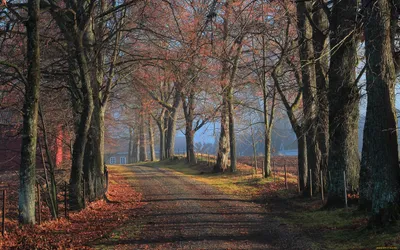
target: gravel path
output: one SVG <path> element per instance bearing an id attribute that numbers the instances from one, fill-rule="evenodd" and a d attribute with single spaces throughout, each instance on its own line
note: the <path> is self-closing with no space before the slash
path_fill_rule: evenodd
<path id="1" fill-rule="evenodd" d="M 138 212 L 138 216 L 134 218 L 127 224 L 121 226 L 114 234 L 98 243 L 97 247 L 104 249 L 312 249 L 310 245 L 302 239 L 300 234 L 289 230 L 286 226 L 279 223 L 260 205 L 241 198 L 224 194 L 213 186 L 194 180 L 190 177 L 178 174 L 170 170 L 140 166 L 133 166 L 125 173 L 135 190 L 143 194 L 143 201 L 147 203 Z M 130 169 L 134 174 L 129 173 Z"/>

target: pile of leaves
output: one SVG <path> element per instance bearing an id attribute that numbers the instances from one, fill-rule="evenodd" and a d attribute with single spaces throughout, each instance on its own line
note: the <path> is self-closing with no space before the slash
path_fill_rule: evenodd
<path id="1" fill-rule="evenodd" d="M 19 227 L 16 219 L 8 220 L 6 236 L 0 239 L 0 249 L 90 249 L 89 244 L 95 240 L 104 237 L 113 230 L 133 216 L 135 216 L 136 209 L 142 205 L 141 200 L 141 194 L 134 191 L 122 176 L 115 172 L 110 171 L 110 179 L 109 190 L 107 194 L 107 200 L 101 200 L 88 204 L 84 210 L 77 212 L 69 213 L 69 219 L 63 218 L 45 222 L 40 225 Z"/>

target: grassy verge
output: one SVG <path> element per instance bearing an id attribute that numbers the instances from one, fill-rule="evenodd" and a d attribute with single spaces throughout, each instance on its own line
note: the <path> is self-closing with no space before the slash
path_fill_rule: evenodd
<path id="1" fill-rule="evenodd" d="M 276 173 L 275 177 L 261 178 L 261 174 L 255 175 L 250 168 L 240 167 L 238 173 L 229 173 L 215 174 L 210 172 L 211 168 L 204 162 L 194 165 L 189 166 L 182 160 L 174 160 L 149 163 L 142 163 L 141 165 L 153 166 L 171 169 L 179 174 L 183 174 L 202 182 L 212 185 L 228 194 L 239 195 L 245 198 L 253 200 L 262 201 L 276 218 L 289 227 L 303 232 L 305 236 L 315 243 L 316 249 L 375 249 L 378 247 L 391 246 L 398 247 L 394 249 L 400 249 L 400 226 L 396 225 L 379 232 L 366 229 L 368 214 L 357 211 L 354 207 L 347 210 L 343 209 L 339 209 L 330 211 L 320 209 L 322 205 L 321 201 L 316 197 L 312 199 L 300 198 L 297 193 L 297 181 L 296 177 L 288 174 L 288 183 L 289 189 L 286 190 L 284 182 L 284 173 Z"/>

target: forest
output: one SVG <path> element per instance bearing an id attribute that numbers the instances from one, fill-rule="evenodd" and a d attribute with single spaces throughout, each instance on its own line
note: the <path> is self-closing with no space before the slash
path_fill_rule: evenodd
<path id="1" fill-rule="evenodd" d="M 90 202 L 106 199 L 108 177 L 104 150 L 118 134 L 126 134 L 129 138 L 128 163 L 176 159 L 175 137 L 182 132 L 186 141 L 185 159 L 188 164 L 196 164 L 196 133 L 212 126 L 216 139 L 215 160 L 209 170 L 216 174 L 238 171 L 238 140 L 248 140 L 254 150 L 256 143 L 263 144 L 263 178 L 272 178 L 272 132 L 278 119 L 287 119 L 296 137 L 298 185 L 302 197 L 326 195 L 322 209 L 330 211 L 347 206 L 347 194 L 356 197 L 358 209 L 368 213 L 368 228 L 386 228 L 400 219 L 400 182 L 396 98 L 396 86 L 400 60 L 399 1 L 379 0 L 280 0 L 26 0 L 2 0 L 0 8 L 0 143 L 4 145 L 10 137 L 18 140 L 18 218 L 20 225 L 36 225 L 37 182 L 40 178 L 52 219 L 60 217 L 57 201 L 61 186 L 57 174 L 62 167 L 68 175 L 68 205 L 71 212 L 85 209 L 86 199 Z M 359 147 L 359 124 L 361 115 L 365 117 L 362 143 Z M 2 153 L 0 169 L 13 159 Z M 69 156 L 58 156 L 57 148 L 62 151 Z"/>

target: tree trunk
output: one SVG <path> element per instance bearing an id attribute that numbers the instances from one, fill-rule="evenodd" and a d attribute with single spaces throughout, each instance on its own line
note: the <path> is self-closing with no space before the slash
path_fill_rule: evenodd
<path id="1" fill-rule="evenodd" d="M 177 111 L 179 107 L 181 102 L 180 89 L 179 90 L 177 85 L 177 88 L 174 96 L 174 100 L 172 108 L 170 110 L 168 120 L 167 136 L 166 141 L 166 150 L 167 158 L 171 159 L 174 157 L 175 153 L 175 143 L 176 129 Z"/>
<path id="2" fill-rule="evenodd" d="M 215 172 L 223 172 L 227 169 L 228 165 L 228 156 L 230 148 L 229 131 L 229 116 L 228 118 L 229 110 L 229 103 L 227 99 L 228 96 L 227 89 L 229 85 L 229 82 L 227 82 L 229 69 L 228 64 L 228 55 L 223 54 L 221 64 L 222 64 L 221 77 L 220 82 L 222 90 L 222 96 L 221 119 L 221 128 L 217 155 L 216 164 L 213 170 Z M 229 19 L 231 12 L 231 6 L 230 8 L 231 1 L 225 1 L 225 12 L 223 18 L 223 42 L 226 50 L 227 50 L 228 42 L 227 43 L 229 32 L 228 27 L 229 23 Z"/>
<path id="3" fill-rule="evenodd" d="M 395 105 L 395 87 L 396 79 L 395 66 L 393 58 L 394 35 L 397 24 L 397 18 L 394 14 L 395 8 L 389 0 L 376 0 L 371 3 L 365 4 L 367 9 L 365 31 L 365 38 L 367 86 L 367 109 L 364 133 L 363 146 L 362 169 L 361 174 L 363 174 L 360 184 L 362 188 L 361 193 L 363 201 L 372 202 L 372 215 L 370 219 L 370 226 L 384 226 L 399 219 L 400 183 L 400 172 L 398 162 L 397 119 Z M 372 174 L 366 177 L 365 174 Z M 369 190 L 372 186 L 372 192 Z"/>
<path id="4" fill-rule="evenodd" d="M 308 181 L 308 177 L 307 156 L 307 151 L 306 138 L 301 133 L 297 133 L 299 134 L 296 134 L 297 138 L 298 148 L 298 176 L 299 180 L 300 190 L 304 192 L 306 189 L 306 185 Z"/>
<path id="5" fill-rule="evenodd" d="M 157 124 L 159 129 L 160 140 L 159 145 L 160 157 L 159 155 L 160 160 L 164 160 L 165 158 L 165 133 L 164 124 L 162 120 L 161 122 Z"/>
<path id="6" fill-rule="evenodd" d="M 35 224 L 35 204 L 36 168 L 36 155 L 37 133 L 38 107 L 39 97 L 40 73 L 40 58 L 38 25 L 40 9 L 40 1 L 36 0 L 28 0 L 28 21 L 26 22 L 27 32 L 27 54 L 28 74 L 25 89 L 23 112 L 22 145 L 21 150 L 20 180 L 19 193 L 19 222 L 22 224 Z"/>
<path id="7" fill-rule="evenodd" d="M 317 138 L 316 111 L 316 76 L 314 60 L 314 49 L 312 37 L 313 36 L 312 27 L 310 21 L 307 17 L 307 13 L 311 10 L 312 5 L 312 1 L 301 1 L 297 3 L 297 13 L 298 21 L 297 25 L 299 30 L 299 46 L 300 44 L 299 52 L 301 63 L 303 89 L 304 125 L 304 129 L 307 142 L 307 164 L 313 175 L 313 183 L 308 183 L 306 192 L 304 194 L 308 195 L 310 186 L 311 184 L 314 192 L 318 192 L 320 183 L 319 172 L 320 152 L 318 147 Z"/>
<path id="8" fill-rule="evenodd" d="M 147 161 L 147 143 L 145 129 L 145 124 L 143 115 L 141 114 L 139 119 L 140 121 L 140 126 L 139 130 L 140 136 L 140 161 L 142 162 Z"/>
<path id="9" fill-rule="evenodd" d="M 133 153 L 132 155 L 133 147 L 133 130 L 130 126 L 129 129 L 129 136 L 128 153 L 128 162 L 129 164 L 133 163 L 133 158 L 132 160 Z"/>
<path id="10" fill-rule="evenodd" d="M 49 182 L 47 176 L 46 177 L 47 186 L 50 202 L 50 211 L 53 219 L 57 219 L 58 215 L 57 193 L 57 186 L 55 176 L 55 165 L 53 159 L 52 161 L 51 151 L 49 146 L 46 126 L 45 124 L 43 111 L 40 104 L 39 102 L 39 115 L 42 127 L 43 138 L 45 149 L 47 159 L 47 163 L 49 167 L 50 178 Z M 47 168 L 45 163 L 43 159 L 43 166 L 46 172 Z M 40 144 L 39 147 L 41 148 Z M 43 153 L 42 156 L 43 158 Z"/>
<path id="11" fill-rule="evenodd" d="M 149 141 L 150 147 L 150 159 L 151 161 L 155 161 L 156 159 L 154 143 L 154 135 L 152 121 L 151 117 L 149 117 L 148 122 L 149 123 L 148 126 Z"/>
<path id="12" fill-rule="evenodd" d="M 194 135 L 195 131 L 193 129 L 193 121 L 187 121 L 185 134 L 186 142 L 186 147 L 187 161 L 190 163 L 196 163 L 196 160 L 194 148 Z"/>
<path id="13" fill-rule="evenodd" d="M 185 118 L 185 129 L 186 147 L 187 161 L 190 163 L 196 163 L 196 160 L 194 148 L 194 137 L 195 131 L 193 127 L 194 117 L 194 99 L 195 95 L 193 89 L 194 88 L 191 88 L 187 97 L 186 98 L 182 92 L 182 102 L 183 110 Z"/>
<path id="14" fill-rule="evenodd" d="M 140 138 L 139 133 L 136 133 L 135 138 L 135 143 L 134 152 L 135 162 L 139 162 L 140 160 Z M 138 129 L 137 130 L 138 132 Z"/>
<path id="15" fill-rule="evenodd" d="M 230 170 L 231 172 L 235 172 L 237 171 L 236 146 L 236 138 L 234 126 L 235 122 L 234 120 L 233 93 L 234 82 L 235 80 L 239 62 L 242 50 L 241 38 L 238 38 L 236 42 L 238 43 L 237 45 L 237 49 L 232 68 L 227 91 L 227 104 L 228 108 L 229 128 L 229 134 L 230 156 Z"/>
<path id="16" fill-rule="evenodd" d="M 83 101 L 77 128 L 75 141 L 73 147 L 72 166 L 71 171 L 69 199 L 70 203 L 70 210 L 78 210 L 84 208 L 84 203 L 82 193 L 82 179 L 84 156 L 92 116 L 94 108 L 93 98 L 90 78 L 87 73 L 89 70 L 88 64 L 85 55 L 82 42 L 83 36 L 82 32 L 81 32 L 75 36 L 75 56 L 79 71 L 79 75 L 82 86 L 81 91 L 82 91 Z"/>
<path id="17" fill-rule="evenodd" d="M 272 129 L 268 129 L 266 132 L 265 137 L 265 147 L 264 166 L 264 177 L 266 178 L 271 175 L 271 144 L 272 140 L 271 139 Z"/>
<path id="18" fill-rule="evenodd" d="M 328 79 L 329 59 L 328 55 L 329 49 L 328 39 L 329 25 L 328 17 L 321 2 L 316 1 L 317 6 L 314 6 L 315 10 L 312 18 L 316 27 L 313 30 L 313 39 L 315 60 L 316 78 L 316 92 L 317 114 L 316 118 L 317 128 L 317 140 L 320 153 L 320 169 L 324 172 L 323 176 L 325 183 L 328 164 L 329 132 L 328 87 Z"/>
<path id="19" fill-rule="evenodd" d="M 223 94 L 223 101 L 221 111 L 221 127 L 217 157 L 216 164 L 214 167 L 214 172 L 224 172 L 228 167 L 229 142 L 229 134 L 228 127 L 229 129 L 228 114 L 227 116 L 228 110 L 226 96 L 226 94 Z"/>
<path id="20" fill-rule="evenodd" d="M 267 81 L 267 70 L 266 72 L 267 64 L 267 44 L 265 40 L 265 36 L 263 34 L 262 39 L 262 75 L 261 84 L 263 96 L 263 108 L 264 130 L 264 178 L 269 177 L 271 174 L 271 144 L 272 124 L 274 116 L 275 91 L 274 92 L 272 103 L 271 113 L 269 117 L 269 112 L 267 98 L 268 100 Z"/>
<path id="21" fill-rule="evenodd" d="M 329 75 L 329 91 L 328 95 L 329 105 L 329 152 L 328 171 L 330 171 L 331 181 L 329 186 L 327 207 L 344 207 L 344 185 L 343 172 L 346 172 L 347 181 L 346 185 L 351 192 L 358 187 L 359 175 L 358 129 L 359 109 L 359 92 L 356 81 L 355 70 L 357 63 L 357 34 L 356 30 L 357 6 L 357 2 L 353 0 L 345 0 L 339 1 L 337 0 L 333 3 L 330 27 L 331 31 L 330 43 L 333 50 L 331 50 L 331 59 Z"/>

